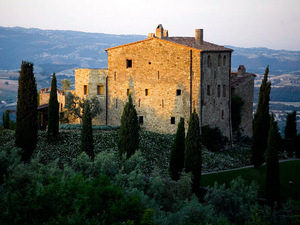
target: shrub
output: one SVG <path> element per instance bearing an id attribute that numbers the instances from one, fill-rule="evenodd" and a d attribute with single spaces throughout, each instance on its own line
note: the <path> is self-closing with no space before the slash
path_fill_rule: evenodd
<path id="1" fill-rule="evenodd" d="M 202 127 L 201 140 L 203 145 L 209 150 L 213 152 L 219 151 L 223 149 L 224 149 L 225 145 L 228 141 L 228 138 L 223 136 L 221 131 L 218 127 L 212 128 L 208 125 Z"/>

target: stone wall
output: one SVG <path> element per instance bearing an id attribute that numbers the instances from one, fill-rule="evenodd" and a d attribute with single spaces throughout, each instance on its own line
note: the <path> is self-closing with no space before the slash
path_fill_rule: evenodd
<path id="1" fill-rule="evenodd" d="M 44 88 L 46 89 L 41 89 L 40 92 L 40 100 L 39 105 L 49 104 L 50 94 L 50 88 Z M 63 91 L 57 90 L 57 96 L 59 104 L 59 110 L 60 112 L 64 110 L 65 104 L 66 103 L 65 100 L 65 93 Z"/>

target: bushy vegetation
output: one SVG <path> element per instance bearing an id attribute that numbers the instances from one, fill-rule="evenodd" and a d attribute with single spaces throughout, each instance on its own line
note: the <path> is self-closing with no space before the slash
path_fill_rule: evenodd
<path id="1" fill-rule="evenodd" d="M 206 148 L 207 149 L 213 152 L 220 151 L 222 151 L 227 143 L 228 143 L 228 138 L 223 136 L 222 132 L 221 131 L 218 127 L 212 128 L 209 126 L 207 125 L 202 127 L 201 138 L 202 143 Z"/>
<path id="2" fill-rule="evenodd" d="M 80 142 L 81 133 L 77 131 L 61 131 L 56 144 L 46 142 L 46 133 L 39 131 L 37 148 L 28 164 L 23 164 L 18 153 L 20 149 L 14 147 L 14 131 L 5 130 L 0 133 L 0 151 L 1 173 L 5 175 L 4 183 L 0 189 L 0 224 L 22 224 L 27 223 L 44 224 L 170 224 L 239 224 L 244 223 L 253 224 L 257 220 L 275 224 L 285 224 L 295 222 L 298 208 L 293 209 L 294 205 L 287 205 L 275 215 L 268 207 L 260 206 L 252 199 L 257 199 L 257 186 L 248 186 L 240 179 L 234 181 L 234 186 L 227 188 L 217 185 L 211 188 L 202 204 L 192 193 L 192 177 L 190 173 L 183 172 L 177 182 L 171 180 L 168 174 L 169 152 L 175 136 L 158 134 L 151 132 L 140 132 L 141 139 L 138 151 L 128 159 L 120 159 L 117 144 L 119 135 L 117 131 L 95 132 L 94 137 L 95 159 L 91 160 L 86 153 L 82 153 L 80 149 Z M 204 151 L 203 161 L 212 157 L 212 155 L 224 156 L 232 153 L 216 153 Z"/>

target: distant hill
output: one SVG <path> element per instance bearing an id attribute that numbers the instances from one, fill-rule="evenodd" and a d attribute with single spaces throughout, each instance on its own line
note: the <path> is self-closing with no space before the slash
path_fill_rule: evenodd
<path id="1" fill-rule="evenodd" d="M 59 72 L 64 70 L 71 69 L 76 67 L 81 68 L 103 68 L 107 67 L 107 56 L 105 49 L 110 47 L 145 39 L 146 35 L 118 35 L 98 33 L 89 33 L 74 31 L 50 30 L 44 30 L 32 28 L 30 29 L 18 27 L 10 28 L 0 26 L 0 70 L 6 70 L 19 69 L 23 59 L 34 63 L 38 72 L 45 73 Z M 296 71 L 300 71 L 300 51 L 274 50 L 263 48 L 243 48 L 231 46 L 225 46 L 234 49 L 232 56 L 232 69 L 236 70 L 239 65 L 245 65 L 247 71 L 257 73 L 263 73 L 268 64 L 272 74 L 277 74 L 288 73 Z"/>

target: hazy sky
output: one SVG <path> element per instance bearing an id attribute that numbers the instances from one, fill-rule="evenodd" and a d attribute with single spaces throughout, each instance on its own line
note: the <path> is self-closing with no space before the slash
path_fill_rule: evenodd
<path id="1" fill-rule="evenodd" d="M 9 27 L 17 26 L 31 28 L 67 30 L 116 34 L 138 34 L 147 35 L 155 32 L 156 25 L 161 24 L 169 31 L 169 36 L 194 36 L 196 28 L 204 28 L 204 40 L 222 45 L 231 45 L 239 47 L 266 47 L 274 49 L 300 50 L 300 0 L 104 0 L 0 0 L 0 26 Z"/>

